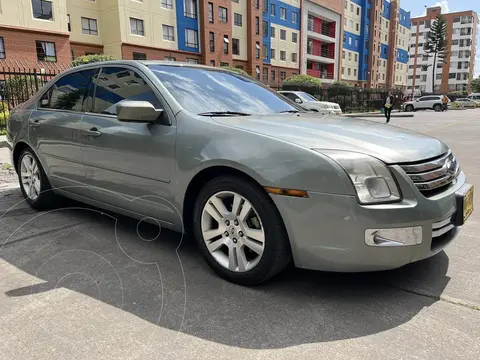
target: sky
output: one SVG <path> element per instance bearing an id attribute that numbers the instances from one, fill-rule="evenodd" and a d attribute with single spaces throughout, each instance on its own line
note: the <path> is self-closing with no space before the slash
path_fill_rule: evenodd
<path id="1" fill-rule="evenodd" d="M 401 8 L 407 11 L 410 11 L 412 17 L 420 16 L 425 14 L 425 7 L 440 6 L 442 7 L 442 13 L 470 10 L 474 11 L 480 16 L 480 0 L 422 0 L 400 0 Z M 480 38 L 477 41 L 477 46 L 475 68 L 475 72 L 476 76 L 480 76 Z M 480 27 L 479 29 L 479 35 L 480 33 Z"/>

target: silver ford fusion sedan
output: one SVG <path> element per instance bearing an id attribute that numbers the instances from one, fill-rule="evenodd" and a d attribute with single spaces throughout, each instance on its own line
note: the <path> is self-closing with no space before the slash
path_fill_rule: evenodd
<path id="1" fill-rule="evenodd" d="M 433 256 L 453 240 L 473 210 L 473 187 L 468 184 L 456 158 L 445 144 L 435 138 L 384 124 L 346 119 L 336 115 L 320 117 L 303 111 L 291 102 L 256 81 L 228 71 L 196 65 L 147 61 L 116 61 L 81 66 L 60 74 L 29 100 L 11 112 L 7 131 L 13 160 L 26 201 L 35 209 L 44 209 L 52 205 L 57 195 L 67 196 L 99 207 L 141 219 L 157 219 L 163 227 L 193 234 L 207 262 L 217 274 L 231 281 L 248 285 L 261 283 L 279 272 L 291 261 L 299 268 L 344 272 L 372 271 L 395 268 Z"/>

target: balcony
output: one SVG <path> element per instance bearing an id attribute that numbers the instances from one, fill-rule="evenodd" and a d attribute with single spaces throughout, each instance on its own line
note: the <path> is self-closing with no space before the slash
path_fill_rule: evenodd
<path id="1" fill-rule="evenodd" d="M 325 42 L 331 42 L 329 43 L 335 42 L 336 31 L 335 33 L 336 23 L 334 22 L 330 22 L 314 17 L 310 15 L 308 20 L 307 35 L 313 38 L 321 40 Z"/>
<path id="2" fill-rule="evenodd" d="M 334 78 L 333 73 L 326 71 L 317 70 L 311 69 L 307 69 L 307 75 L 325 80 L 333 80 Z"/>
<path id="3" fill-rule="evenodd" d="M 330 59 L 334 59 L 334 51 L 333 51 L 329 49 L 322 48 L 321 46 L 317 46 L 313 45 L 314 46 L 307 46 L 307 53 L 308 55 L 317 56 Z"/>

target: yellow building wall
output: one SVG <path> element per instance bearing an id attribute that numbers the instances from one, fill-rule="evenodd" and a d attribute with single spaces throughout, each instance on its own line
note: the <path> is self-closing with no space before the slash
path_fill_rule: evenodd
<path id="1" fill-rule="evenodd" d="M 360 35 L 361 27 L 361 7 L 351 1 L 347 0 L 346 2 L 347 6 L 344 10 L 344 30 L 357 35 Z M 358 10 L 359 14 L 356 14 Z M 358 24 L 358 29 L 357 27 Z"/>
<path id="2" fill-rule="evenodd" d="M 344 49 L 342 53 L 342 76 L 341 74 L 342 79 L 352 81 L 358 81 L 359 56 L 358 52 L 351 51 Z M 343 53 L 345 53 L 345 57 L 343 59 Z M 350 70 L 350 76 L 349 73 L 349 68 Z"/>
<path id="3" fill-rule="evenodd" d="M 247 1 L 241 1 L 238 3 L 232 2 L 232 21 L 231 19 L 232 27 L 232 38 L 238 39 L 240 44 L 239 53 L 241 54 L 237 55 L 233 54 L 233 59 L 238 60 L 243 60 L 247 61 L 248 59 L 247 46 L 248 48 L 248 33 L 247 26 L 248 28 L 247 5 Z M 234 13 L 241 14 L 242 16 L 242 27 L 236 26 L 234 24 Z"/>
<path id="4" fill-rule="evenodd" d="M 56 32 L 68 33 L 67 23 L 66 0 L 60 0 L 52 1 L 53 20 L 34 19 L 33 14 L 32 4 L 31 0 L 3 0 L 1 3 L 0 24 L 4 25 Z"/>
<path id="5" fill-rule="evenodd" d="M 299 68 L 299 48 L 300 36 L 299 31 L 276 24 L 271 24 L 271 27 L 275 28 L 275 38 L 271 38 L 271 48 L 275 50 L 275 59 L 271 59 L 271 66 L 277 66 L 291 68 Z M 281 62 L 280 58 L 280 51 L 286 51 L 286 60 Z M 286 30 L 286 40 L 281 40 L 280 37 L 281 30 Z M 297 43 L 292 43 L 292 33 L 297 33 Z M 292 53 L 297 53 L 297 62 L 292 62 Z"/>

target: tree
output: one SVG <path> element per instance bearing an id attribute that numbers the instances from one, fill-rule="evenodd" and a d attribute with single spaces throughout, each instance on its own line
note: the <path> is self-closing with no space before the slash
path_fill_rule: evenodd
<path id="1" fill-rule="evenodd" d="M 434 91 L 435 83 L 435 72 L 437 65 L 437 60 L 443 62 L 441 63 L 446 63 L 446 59 L 448 55 L 447 48 L 447 23 L 442 15 L 438 15 L 432 24 L 430 30 L 427 34 L 426 39 L 424 46 L 424 50 L 428 57 L 433 57 L 434 61 L 432 67 L 432 92 Z"/>
<path id="2" fill-rule="evenodd" d="M 78 57 L 74 60 L 73 59 L 72 66 L 75 67 L 91 63 L 107 61 L 116 60 L 116 58 L 112 56 L 108 55 L 100 54 L 95 54 L 91 55 L 86 55 Z"/>
<path id="3" fill-rule="evenodd" d="M 472 92 L 476 93 L 480 93 L 480 76 L 472 80 L 471 84 L 471 88 Z"/>
<path id="4" fill-rule="evenodd" d="M 231 71 L 247 77 L 251 77 L 247 72 L 242 69 L 234 67 L 226 66 L 222 66 L 221 69 L 223 69 Z"/>
<path id="5" fill-rule="evenodd" d="M 282 85 L 282 90 L 299 91 L 304 91 L 312 95 L 316 95 L 321 94 L 322 90 L 322 84 L 320 79 L 312 76 L 306 75 L 293 75 L 283 80 Z"/>

